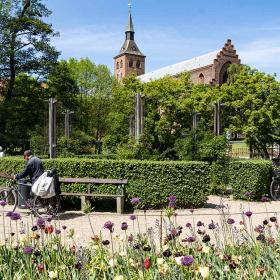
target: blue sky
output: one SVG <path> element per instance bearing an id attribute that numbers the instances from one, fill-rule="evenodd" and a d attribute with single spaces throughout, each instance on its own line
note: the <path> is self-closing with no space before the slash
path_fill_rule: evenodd
<path id="1" fill-rule="evenodd" d="M 191 58 L 221 48 L 229 37 L 235 46 L 242 62 L 268 73 L 276 73 L 279 80 L 280 72 L 280 0 L 274 0 L 178 0 L 132 0 L 132 10 L 135 33 L 135 39 L 140 49 L 146 56 L 146 72 Z M 77 57 L 75 58 L 88 57 L 98 64 L 104 64 L 113 70 L 113 58 L 118 52 L 124 40 L 124 32 L 127 24 L 128 0 L 45 0 L 46 5 L 54 12 L 48 20 L 52 23 L 56 31 L 60 32 L 60 37 L 56 38 L 53 42 L 62 53 L 61 58 Z"/>

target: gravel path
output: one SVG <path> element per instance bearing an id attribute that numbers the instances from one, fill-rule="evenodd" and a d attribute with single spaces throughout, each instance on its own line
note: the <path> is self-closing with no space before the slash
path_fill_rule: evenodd
<path id="1" fill-rule="evenodd" d="M 69 211 L 62 213 L 59 220 L 55 222 L 57 227 L 67 226 L 67 230 L 72 229 L 72 228 L 76 231 L 74 236 L 77 243 L 83 245 L 89 242 L 94 234 L 102 234 L 103 238 L 109 238 L 108 234 L 108 230 L 102 229 L 105 222 L 111 220 L 114 224 L 114 232 L 117 234 L 123 234 L 120 228 L 121 222 L 127 222 L 129 226 L 128 233 L 133 231 L 133 223 L 129 218 L 131 214 L 136 214 L 138 217 L 140 231 L 144 233 L 148 227 L 153 227 L 154 231 L 157 231 L 157 226 L 160 222 L 161 211 L 150 210 L 146 212 L 146 216 L 143 211 L 137 211 L 134 213 L 122 214 L 124 215 L 108 212 L 95 212 L 89 215 L 85 215 L 80 211 Z M 231 213 L 230 216 L 238 223 L 242 218 L 240 212 L 249 210 L 253 212 L 253 214 L 251 218 L 254 225 L 260 224 L 263 220 L 272 216 L 277 216 L 277 210 L 280 214 L 280 201 L 266 202 L 248 202 L 236 200 L 229 198 L 223 198 L 216 196 L 210 196 L 204 208 L 195 209 L 193 214 L 187 209 L 180 209 L 176 210 L 177 215 L 176 220 L 177 225 L 185 226 L 187 222 L 193 223 L 194 222 L 200 221 L 204 222 L 206 226 L 213 220 L 215 222 L 220 222 L 220 214 L 222 204 L 224 206 L 223 210 L 227 213 Z M 21 223 L 25 227 L 33 225 L 31 219 L 26 210 L 17 209 L 17 211 L 22 214 L 22 220 L 18 225 L 19 229 Z M 3 221 L 1 217 L 0 222 L 0 238 L 3 242 Z M 6 232 L 9 232 L 9 222 L 8 218 L 5 218 Z M 138 231 L 138 224 L 134 221 L 134 231 Z M 167 218 L 163 215 L 163 227 Z M 13 227 L 13 231 L 15 231 L 15 222 L 12 222 Z M 6 212 L 9 208 L 5 208 Z"/>

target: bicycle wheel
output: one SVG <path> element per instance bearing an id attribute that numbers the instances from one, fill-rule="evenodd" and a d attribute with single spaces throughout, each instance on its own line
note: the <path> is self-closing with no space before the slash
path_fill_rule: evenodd
<path id="1" fill-rule="evenodd" d="M 11 207 L 10 211 L 14 212 L 16 208 L 18 201 L 17 192 L 14 190 L 10 188 L 1 188 L 0 191 L 0 200 L 2 200 L 6 201 L 7 205 L 10 205 Z"/>
<path id="2" fill-rule="evenodd" d="M 33 212 L 35 216 L 42 218 L 54 218 L 58 213 L 60 209 L 60 197 L 59 195 L 53 196 L 55 197 L 45 199 L 37 196 L 32 199 L 31 211 Z"/>
<path id="3" fill-rule="evenodd" d="M 270 193 L 273 200 L 279 200 L 280 198 L 280 181 L 276 181 L 274 179 L 271 183 L 270 188 Z"/>

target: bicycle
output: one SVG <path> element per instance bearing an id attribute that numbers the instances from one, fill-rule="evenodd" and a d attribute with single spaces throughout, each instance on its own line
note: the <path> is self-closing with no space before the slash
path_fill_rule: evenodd
<path id="1" fill-rule="evenodd" d="M 10 177 L 5 179 L 9 179 L 8 184 L 7 182 L 7 187 L 0 189 L 0 200 L 4 200 L 8 205 L 12 205 L 12 211 L 13 213 L 18 205 L 18 198 L 20 197 L 25 203 L 25 207 L 30 210 L 30 211 L 34 216 L 42 218 L 54 218 L 58 213 L 60 209 L 60 196 L 56 195 L 51 198 L 44 199 L 38 196 L 31 196 L 29 199 L 25 200 L 19 191 L 19 183 L 13 179 L 9 176 Z M 23 184 L 27 187 L 29 185 Z"/>
<path id="2" fill-rule="evenodd" d="M 270 194 L 272 199 L 275 200 L 280 200 L 280 168 L 279 170 L 280 164 L 280 160 L 279 156 L 276 158 L 272 158 L 273 173 L 272 180 L 272 181 L 270 185 Z"/>

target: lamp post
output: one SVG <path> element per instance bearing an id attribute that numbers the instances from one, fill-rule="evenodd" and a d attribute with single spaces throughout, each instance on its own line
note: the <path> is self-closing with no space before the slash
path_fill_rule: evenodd
<path id="1" fill-rule="evenodd" d="M 54 98 L 50 98 L 49 101 L 49 155 L 50 159 L 55 158 L 56 156 L 56 106 L 57 100 Z"/>

